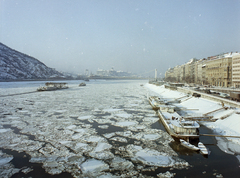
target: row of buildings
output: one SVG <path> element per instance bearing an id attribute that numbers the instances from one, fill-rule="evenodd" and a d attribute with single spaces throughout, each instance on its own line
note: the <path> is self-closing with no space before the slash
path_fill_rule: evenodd
<path id="1" fill-rule="evenodd" d="M 199 59 L 193 58 L 188 62 L 182 65 L 178 65 L 173 68 L 168 69 L 165 74 L 165 80 L 173 82 L 182 82 L 199 84 L 204 85 L 210 85 L 224 87 L 231 87 L 240 88 L 240 53 L 236 52 L 235 53 L 231 52 L 232 53 L 226 53 L 213 56 L 207 58 Z"/>
<path id="2" fill-rule="evenodd" d="M 130 72 L 118 71 L 114 70 L 113 66 L 110 70 L 106 70 L 100 69 L 97 70 L 96 75 L 100 76 L 104 76 L 119 77 L 127 77 L 135 75 Z"/>

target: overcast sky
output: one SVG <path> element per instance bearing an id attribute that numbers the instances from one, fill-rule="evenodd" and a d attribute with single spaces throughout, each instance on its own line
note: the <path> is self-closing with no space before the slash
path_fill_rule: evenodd
<path id="1" fill-rule="evenodd" d="M 78 73 L 83 73 L 87 68 L 95 74 L 98 68 L 107 70 L 112 67 L 116 70 L 128 71 L 141 74 L 146 73 L 154 75 L 152 71 L 156 68 L 163 75 L 168 68 L 183 64 L 193 58 L 202 58 L 215 55 L 223 52 L 240 51 L 240 0 L 0 0 L 0 42 L 14 49 L 34 57 L 47 65 L 60 71 L 64 71 Z"/>

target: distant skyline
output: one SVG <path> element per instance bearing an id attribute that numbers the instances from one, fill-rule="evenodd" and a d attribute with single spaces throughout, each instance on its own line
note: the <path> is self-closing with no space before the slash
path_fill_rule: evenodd
<path id="1" fill-rule="evenodd" d="M 16 50 L 36 58 L 48 66 L 60 71 L 76 73 L 84 73 L 86 69 L 94 73 L 100 68 L 105 70 L 112 69 L 133 72 L 133 73 L 154 75 L 155 67 L 162 76 L 168 68 L 183 64 L 193 58 L 199 59 L 219 54 L 219 53 L 240 51 L 240 0 L 148 0 L 59 0 L 0 0 L 0 42 Z"/>

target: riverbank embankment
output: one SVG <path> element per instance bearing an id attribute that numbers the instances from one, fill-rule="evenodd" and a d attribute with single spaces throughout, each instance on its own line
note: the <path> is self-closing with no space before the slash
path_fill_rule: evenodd
<path id="1" fill-rule="evenodd" d="M 213 97 L 209 96 L 205 94 L 201 93 L 201 97 L 193 97 L 190 95 L 194 92 L 195 93 L 197 92 L 193 90 L 181 89 L 174 90 L 166 89 L 163 84 L 162 86 L 158 86 L 150 84 L 146 84 L 145 87 L 149 89 L 152 93 L 153 92 L 161 97 L 174 100 L 175 99 L 182 98 L 179 103 L 175 103 L 174 105 L 184 110 L 184 116 L 190 116 L 203 115 L 209 113 L 213 118 L 216 122 L 200 122 L 200 124 L 204 125 L 214 131 L 212 132 L 217 135 L 240 136 L 240 132 L 239 128 L 240 122 L 240 108 L 232 107 L 230 99 L 228 102 L 221 98 Z M 219 142 L 220 148 L 226 152 L 230 152 L 233 154 L 240 154 L 240 139 L 236 137 L 237 138 L 231 137 L 227 137 L 223 139 L 219 137 L 215 137 Z M 221 102 L 224 100 L 224 104 L 227 109 L 221 109 L 223 107 Z"/>

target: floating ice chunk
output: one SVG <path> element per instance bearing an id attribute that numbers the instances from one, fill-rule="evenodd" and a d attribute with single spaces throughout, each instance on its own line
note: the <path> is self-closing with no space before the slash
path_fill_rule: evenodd
<path id="1" fill-rule="evenodd" d="M 74 129 L 75 132 L 82 133 L 82 134 L 90 132 L 89 131 L 89 129 L 81 128 L 77 129 Z"/>
<path id="2" fill-rule="evenodd" d="M 116 134 L 122 136 L 127 137 L 131 137 L 133 135 L 131 131 L 127 131 L 123 132 L 116 132 Z"/>
<path id="3" fill-rule="evenodd" d="M 108 129 L 109 125 L 99 125 L 98 127 L 102 129 Z"/>
<path id="4" fill-rule="evenodd" d="M 110 138 L 112 137 L 116 134 L 114 133 L 107 133 L 102 135 L 105 136 L 103 137 Z"/>
<path id="5" fill-rule="evenodd" d="M 89 138 L 85 138 L 85 141 L 90 142 L 101 142 L 106 141 L 105 138 L 98 136 L 90 136 Z"/>
<path id="6" fill-rule="evenodd" d="M 14 157 L 0 157 L 0 165 L 3 165 L 10 162 L 13 158 Z"/>
<path id="7" fill-rule="evenodd" d="M 160 153 L 154 150 L 146 149 L 142 150 L 141 150 L 136 153 L 136 158 L 135 156 L 136 160 L 137 160 L 145 164 L 155 166 L 169 166 L 173 160 L 168 156 L 160 155 Z"/>
<path id="8" fill-rule="evenodd" d="M 12 130 L 10 129 L 0 129 L 0 133 L 4 133 Z"/>
<path id="9" fill-rule="evenodd" d="M 115 122 L 109 119 L 111 118 L 105 118 L 103 119 L 92 119 L 95 121 L 100 124 L 113 123 Z"/>
<path id="10" fill-rule="evenodd" d="M 68 145 L 73 141 L 63 140 L 58 142 L 62 144 L 64 145 Z"/>
<path id="11" fill-rule="evenodd" d="M 128 145 L 126 149 L 132 158 L 133 161 L 140 162 L 147 165 L 154 166 L 163 167 L 167 167 L 172 166 L 175 161 L 170 157 L 172 156 L 167 156 L 167 155 L 152 149 L 147 148 L 143 149 L 142 148 L 141 146 L 132 145 Z"/>
<path id="12" fill-rule="evenodd" d="M 74 148 L 71 149 L 78 150 L 79 150 L 83 152 L 90 151 L 92 150 L 92 146 L 91 148 L 88 144 L 84 143 L 77 143 Z"/>
<path id="13" fill-rule="evenodd" d="M 139 106 L 139 104 L 129 104 L 129 106 Z"/>
<path id="14" fill-rule="evenodd" d="M 238 155 L 236 156 L 240 164 L 240 155 Z"/>
<path id="15" fill-rule="evenodd" d="M 115 141 L 127 143 L 127 139 L 122 137 L 114 137 L 109 140 L 114 140 Z"/>
<path id="16" fill-rule="evenodd" d="M 81 120 L 86 120 L 91 118 L 93 116 L 89 115 L 87 116 L 79 116 L 78 119 Z"/>
<path id="17" fill-rule="evenodd" d="M 78 115 L 69 115 L 70 118 L 78 118 Z"/>
<path id="18" fill-rule="evenodd" d="M 145 129 L 147 127 L 143 125 L 139 125 L 135 127 L 136 129 L 141 130 Z"/>
<path id="19" fill-rule="evenodd" d="M 116 114 L 116 116 L 123 118 L 129 118 L 133 116 L 130 114 L 124 113 L 120 113 L 122 114 Z"/>
<path id="20" fill-rule="evenodd" d="M 45 168 L 48 173 L 52 175 L 59 174 L 64 170 L 64 166 L 63 165 L 56 162 L 44 162 L 43 164 L 43 168 Z"/>
<path id="21" fill-rule="evenodd" d="M 104 151 L 102 152 L 90 152 L 89 155 L 94 158 L 102 160 L 105 160 L 114 158 L 114 155 L 109 151 Z"/>
<path id="22" fill-rule="evenodd" d="M 122 110 L 123 109 L 118 109 L 108 108 L 110 109 L 105 109 L 102 111 L 107 112 L 117 112 Z"/>
<path id="23" fill-rule="evenodd" d="M 25 114 L 23 113 L 28 113 L 30 111 L 26 110 L 20 110 L 17 112 L 21 113 Z"/>
<path id="24" fill-rule="evenodd" d="M 22 121 L 14 120 L 12 122 L 11 120 L 11 125 L 18 124 L 23 124 L 23 122 Z M 14 118 L 17 119 L 19 119 L 19 117 Z"/>
<path id="25" fill-rule="evenodd" d="M 132 136 L 132 138 L 137 139 L 135 140 L 139 140 L 143 138 L 144 134 L 145 133 L 141 132 L 137 134 Z"/>
<path id="26" fill-rule="evenodd" d="M 116 122 L 115 125 L 121 127 L 126 127 L 138 124 L 138 122 L 134 121 L 125 121 L 121 122 Z"/>
<path id="27" fill-rule="evenodd" d="M 102 161 L 101 161 L 94 159 L 90 159 L 86 161 L 80 166 L 83 173 L 94 172 L 98 172 L 105 171 L 109 170 L 109 166 L 105 163 Z"/>
<path id="28" fill-rule="evenodd" d="M 45 157 L 31 157 L 31 160 L 30 158 L 29 162 L 34 163 L 44 163 L 42 162 L 46 161 L 47 158 Z"/>
<path id="29" fill-rule="evenodd" d="M 75 128 L 77 126 L 75 125 L 71 125 L 67 127 L 66 128 L 66 129 L 70 129 L 71 130 Z"/>
<path id="30" fill-rule="evenodd" d="M 177 173 L 172 173 L 168 171 L 164 173 L 161 173 L 157 174 L 157 177 L 162 178 L 173 178 L 176 174 Z"/>
<path id="31" fill-rule="evenodd" d="M 53 167 L 51 168 L 55 167 L 58 167 L 60 165 L 56 162 L 45 162 L 44 165 L 44 167 Z"/>
<path id="32" fill-rule="evenodd" d="M 94 151 L 96 152 L 100 152 L 104 150 L 109 149 L 113 146 L 107 143 L 105 143 L 99 142 L 95 148 Z"/>
<path id="33" fill-rule="evenodd" d="M 23 169 L 22 171 L 24 174 L 28 174 L 30 172 L 34 170 L 30 168 L 25 168 L 27 169 Z"/>
<path id="34" fill-rule="evenodd" d="M 96 178 L 118 178 L 120 176 L 113 176 L 112 174 L 108 173 L 103 173 Z"/>
<path id="35" fill-rule="evenodd" d="M 83 134 L 81 133 L 76 133 L 78 134 L 74 134 L 72 137 L 73 140 L 75 140 L 79 139 L 83 137 Z"/>
<path id="36" fill-rule="evenodd" d="M 145 134 L 143 137 L 144 139 L 149 140 L 155 140 L 161 137 L 159 134 Z"/>
<path id="37" fill-rule="evenodd" d="M 155 122 L 159 121 L 159 118 L 155 117 L 146 117 L 142 120 L 145 122 L 155 123 Z"/>
<path id="38" fill-rule="evenodd" d="M 238 143 L 233 142 L 229 142 L 227 139 L 219 137 L 216 137 L 217 141 L 218 141 L 217 144 L 220 149 L 226 153 L 234 155 L 235 154 L 240 154 L 240 148 Z"/>
<path id="39" fill-rule="evenodd" d="M 134 166 L 132 162 L 128 161 L 125 159 L 119 157 L 115 157 L 112 161 L 110 165 L 110 167 L 114 170 L 129 170 L 133 168 Z"/>
<path id="40" fill-rule="evenodd" d="M 53 112 L 61 114 L 62 113 L 64 113 L 68 110 L 56 110 Z"/>
<path id="41" fill-rule="evenodd" d="M 85 157 L 79 156 L 72 156 L 68 158 L 67 161 L 68 162 L 80 164 L 84 161 L 85 161 Z"/>

